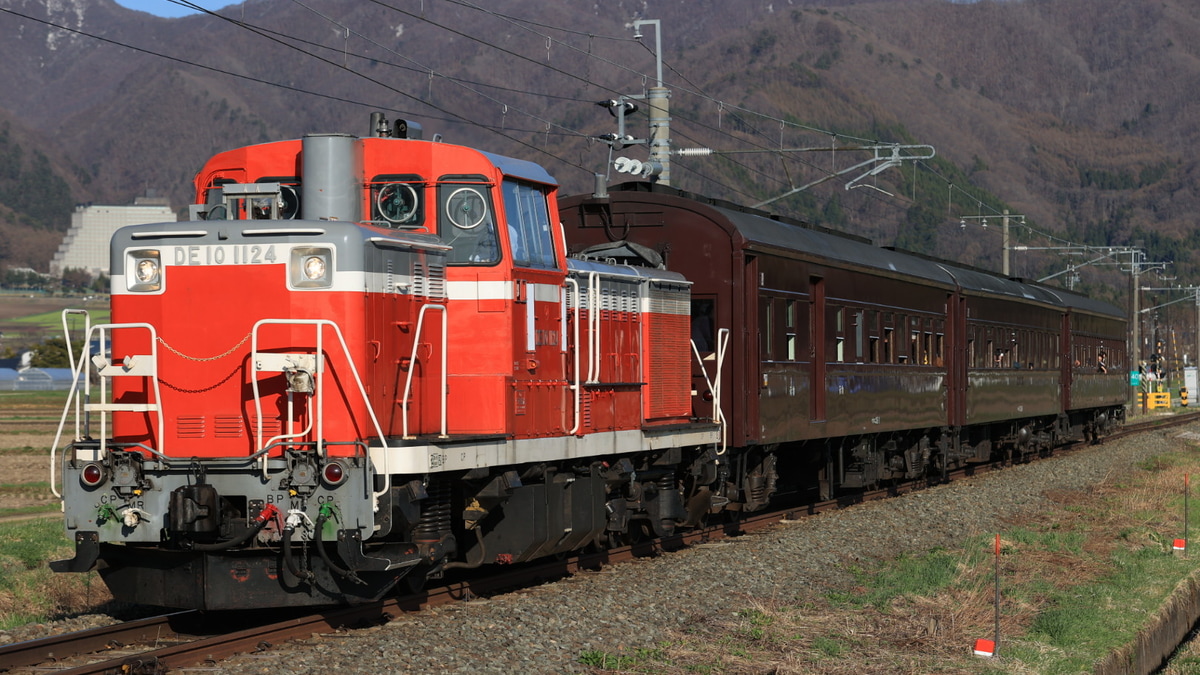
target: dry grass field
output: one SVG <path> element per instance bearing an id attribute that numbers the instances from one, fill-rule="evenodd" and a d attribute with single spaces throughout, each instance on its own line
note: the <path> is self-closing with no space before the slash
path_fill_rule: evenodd
<path id="1" fill-rule="evenodd" d="M 71 557 L 73 548 L 63 532 L 61 509 L 50 488 L 50 450 L 65 401 L 67 392 L 20 392 L 2 391 L 0 395 L 0 642 L 5 642 L 3 632 L 20 626 L 65 618 L 80 613 L 92 613 L 110 606 L 111 597 L 94 572 L 85 574 L 54 574 L 47 566 L 47 561 Z"/>
<path id="2" fill-rule="evenodd" d="M 0 516 L 43 510 L 49 511 L 57 509 L 57 502 L 49 488 L 49 453 L 66 394 L 62 392 L 0 392 Z"/>

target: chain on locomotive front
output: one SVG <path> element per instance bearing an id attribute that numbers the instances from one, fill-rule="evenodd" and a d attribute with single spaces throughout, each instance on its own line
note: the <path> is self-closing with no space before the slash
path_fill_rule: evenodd
<path id="1" fill-rule="evenodd" d="M 449 566 L 521 560 L 575 548 L 623 526 L 627 503 L 651 516 L 658 530 L 685 519 L 684 496 L 641 499 L 674 481 L 659 477 L 642 492 L 636 472 L 656 463 L 679 464 L 681 450 L 703 465 L 716 466 L 716 425 L 690 421 L 687 282 L 670 272 L 567 261 L 556 213 L 554 181 L 540 166 L 463 147 L 414 139 L 414 128 L 373 121 L 384 133 L 365 138 L 334 134 L 241 148 L 212 157 L 197 176 L 191 221 L 124 228 L 112 240 L 112 323 L 91 327 L 89 338 L 102 348 L 77 366 L 90 383 L 71 405 L 76 436 L 54 463 L 61 479 L 67 532 L 76 541 L 76 558 L 53 564 L 57 571 L 99 570 L 116 598 L 150 604 L 214 609 L 362 601 L 380 596 L 413 568 L 434 574 Z"/>

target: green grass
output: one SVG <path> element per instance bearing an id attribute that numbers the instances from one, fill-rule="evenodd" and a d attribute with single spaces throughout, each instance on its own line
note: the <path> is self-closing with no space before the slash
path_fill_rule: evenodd
<path id="1" fill-rule="evenodd" d="M 60 505 L 56 503 L 45 505 L 38 505 L 0 509 L 0 516 L 28 515 L 43 514 L 48 518 L 54 518 L 57 522 L 61 522 L 62 518 Z"/>
<path id="2" fill-rule="evenodd" d="M 1015 543 L 1020 547 L 1035 547 L 1040 550 L 1057 553 L 1082 553 L 1086 537 L 1083 532 L 1061 529 L 1057 526 L 1051 525 L 1048 531 L 1038 531 L 1020 527 L 1016 528 L 1006 533 L 1004 539 Z"/>
<path id="3" fill-rule="evenodd" d="M 48 455 L 50 442 L 48 442 L 44 445 L 0 448 L 0 456 L 25 456 Z"/>
<path id="4" fill-rule="evenodd" d="M 18 318 L 10 319 L 8 323 L 32 325 L 48 329 L 62 329 L 62 315 L 60 310 L 31 315 Z M 92 324 L 105 323 L 110 321 L 111 314 L 109 309 L 91 309 L 89 312 Z M 82 331 L 82 323 L 78 316 L 71 316 L 68 325 L 74 325 L 78 323 Z"/>
<path id="5" fill-rule="evenodd" d="M 897 597 L 930 595 L 946 587 L 955 580 L 961 556 L 941 550 L 935 550 L 923 555 L 905 555 L 890 562 L 886 565 L 869 569 L 854 568 L 849 571 L 860 581 L 859 591 L 841 591 L 830 594 L 829 599 L 836 604 L 864 607 L 869 606 L 883 610 Z"/>
<path id="6" fill-rule="evenodd" d="M 1151 547 L 1133 551 L 1120 551 L 1111 559 L 1116 568 L 1113 573 L 1094 582 L 1066 589 L 1049 597 L 1044 610 L 1037 615 L 1026 635 L 1010 643 L 1004 656 L 1022 661 L 1045 675 L 1065 674 L 1089 671 L 1098 659 L 1130 642 L 1144 626 L 1147 620 L 1163 603 L 1176 584 L 1194 568 L 1194 564 L 1181 558 L 1173 557 Z"/>
<path id="7" fill-rule="evenodd" d="M 65 405 L 68 391 L 37 391 L 25 392 L 5 391 L 0 393 L 0 409 L 14 408 L 18 409 L 22 406 L 35 406 L 54 405 L 60 407 Z"/>
<path id="8" fill-rule="evenodd" d="M 0 483 L 0 494 L 9 494 L 35 492 L 41 492 L 50 493 L 49 486 L 49 482 L 30 482 L 28 483 Z"/>
<path id="9" fill-rule="evenodd" d="M 840 636 L 818 636 L 813 639 L 813 648 L 825 658 L 834 659 L 840 658 L 850 645 L 846 644 Z"/>
<path id="10" fill-rule="evenodd" d="M 83 574 L 56 574 L 47 567 L 48 561 L 70 557 L 73 553 L 73 547 L 65 537 L 61 519 L 55 516 L 12 523 L 0 523 L 0 631 L 28 623 L 45 621 L 75 611 L 85 609 L 92 598 L 101 601 L 108 598 L 95 572 Z"/>
<path id="11" fill-rule="evenodd" d="M 656 663 L 669 663 L 662 649 L 639 648 L 630 654 L 615 654 L 599 650 L 591 650 L 583 652 L 578 660 L 581 664 L 604 670 L 636 670 L 643 672 L 642 668 L 647 666 L 652 667 Z"/>
<path id="12" fill-rule="evenodd" d="M 1141 472 L 1123 477 L 1120 492 L 1106 499 L 1061 505 L 1061 514 L 1049 520 L 1015 527 L 1002 534 L 1001 577 L 1002 612 L 1012 614 L 1019 607 L 1035 609 L 1024 635 L 1002 638 L 1002 658 L 1022 663 L 1033 672 L 1049 675 L 1088 672 L 1097 660 L 1133 641 L 1180 581 L 1197 567 L 1194 561 L 1170 554 L 1168 543 L 1182 524 L 1183 473 L 1197 471 L 1195 453 L 1168 453 L 1140 463 Z M 909 555 L 851 571 L 859 585 L 854 589 L 829 595 L 832 604 L 889 613 L 893 602 L 902 597 L 935 597 L 940 590 L 981 584 L 978 572 L 973 582 L 960 574 L 963 570 L 991 569 L 992 548 L 989 536 L 973 537 L 960 554 L 935 550 L 923 555 Z M 1103 548 L 1108 554 L 1088 550 L 1092 539 L 1111 540 L 1118 545 Z M 1076 564 L 1096 572 L 1072 584 L 1071 570 Z M 1200 522 L 1200 497 L 1194 495 L 1189 505 L 1191 522 Z M 1028 565 L 1019 583 L 1011 580 L 1017 567 Z M 821 642 L 818 650 L 829 654 L 838 643 Z"/>

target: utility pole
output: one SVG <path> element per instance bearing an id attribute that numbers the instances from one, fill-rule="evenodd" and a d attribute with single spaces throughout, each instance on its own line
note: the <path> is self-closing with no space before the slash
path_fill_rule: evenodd
<path id="1" fill-rule="evenodd" d="M 1131 301 L 1132 309 L 1131 323 L 1132 343 L 1131 357 L 1134 359 L 1133 366 L 1141 366 L 1141 343 L 1140 324 L 1141 320 L 1140 299 L 1141 288 L 1139 281 L 1140 275 L 1147 271 L 1164 270 L 1168 263 L 1164 262 L 1152 263 L 1145 262 L 1145 253 L 1140 248 L 1130 248 L 1119 252 L 1130 254 L 1131 289 L 1132 297 Z"/>
<path id="2" fill-rule="evenodd" d="M 611 166 L 618 172 L 640 176 L 663 185 L 670 185 L 670 119 L 669 108 L 670 90 L 663 86 L 661 28 L 661 20 L 638 20 L 625 26 L 635 28 L 634 38 L 640 41 L 643 37 L 641 26 L 653 25 L 655 33 L 656 78 L 655 86 L 649 88 L 645 96 L 622 95 L 615 99 L 597 102 L 600 106 L 608 109 L 618 120 L 618 131 L 614 134 L 604 134 L 595 138 L 608 144 L 610 148 L 609 158 Z M 626 132 L 626 117 L 638 111 L 638 106 L 631 101 L 635 99 L 644 99 L 649 107 L 648 111 L 650 132 L 649 138 L 637 138 Z M 642 161 L 627 157 L 619 157 L 613 160 L 612 152 L 634 145 L 648 144 L 649 159 Z"/>
<path id="3" fill-rule="evenodd" d="M 1004 209 L 1000 217 L 1002 226 L 1002 275 L 1007 278 L 1011 277 L 1010 251 L 1015 250 L 1033 250 L 1028 247 L 1022 246 L 1012 247 L 1010 237 L 1010 218 L 1018 218 L 1017 226 L 1025 226 L 1025 216 L 1021 214 L 1010 214 L 1009 209 Z M 983 229 L 987 228 L 989 218 L 995 219 L 997 216 L 976 215 L 978 216 L 960 216 L 960 227 L 965 229 L 967 220 L 978 220 Z"/>
<path id="4" fill-rule="evenodd" d="M 1011 273 L 1010 268 L 1010 249 L 1009 226 L 1009 210 L 1004 208 L 1002 218 L 1002 272 L 1004 277 L 1010 277 Z"/>
<path id="5" fill-rule="evenodd" d="M 1145 261 L 1145 251 L 1136 247 L 1103 247 L 1081 246 L 1041 247 L 1017 246 L 1013 250 L 1026 251 L 1042 250 L 1074 255 L 1099 254 L 1095 258 L 1078 265 L 1069 265 L 1067 270 L 1041 278 L 1037 281 L 1041 284 L 1064 274 L 1074 274 L 1075 270 L 1087 265 L 1115 264 L 1124 272 L 1130 273 L 1130 301 L 1128 357 L 1130 361 L 1130 369 L 1137 369 L 1141 364 L 1142 343 L 1140 323 L 1143 311 L 1140 307 L 1140 296 L 1141 290 L 1139 278 L 1144 272 L 1165 270 L 1168 262 L 1149 263 Z M 1200 320 L 1200 295 L 1197 299 L 1198 322 Z M 1129 255 L 1128 267 L 1119 257 Z M 1200 336 L 1198 336 L 1198 350 L 1200 350 Z"/>
<path id="6" fill-rule="evenodd" d="M 1131 368 L 1141 368 L 1141 357 L 1140 324 L 1141 320 L 1140 301 L 1140 291 L 1138 266 L 1134 262 L 1131 266 L 1131 334 L 1132 341 L 1130 355 L 1132 361 Z M 1131 264 L 1134 259 L 1137 254 L 1131 254 Z"/>
<path id="7" fill-rule="evenodd" d="M 644 25 L 653 25 L 655 34 L 656 84 L 649 89 L 647 99 L 650 131 L 649 142 L 649 157 L 652 162 L 656 162 L 661 169 L 657 175 L 657 183 L 670 186 L 670 124 L 669 105 L 670 91 L 663 86 L 661 24 L 660 20 L 638 20 L 633 22 L 635 30 L 635 38 L 640 40 L 642 36 L 640 28 Z"/>
<path id="8" fill-rule="evenodd" d="M 1193 364 L 1200 366 L 1200 286 L 1180 286 L 1176 287 L 1142 287 L 1141 291 L 1162 292 L 1185 292 L 1190 295 L 1152 307 L 1141 309 L 1140 313 L 1147 313 L 1153 310 L 1165 307 L 1189 300 L 1194 300 L 1196 312 L 1196 321 L 1195 348 Z"/>

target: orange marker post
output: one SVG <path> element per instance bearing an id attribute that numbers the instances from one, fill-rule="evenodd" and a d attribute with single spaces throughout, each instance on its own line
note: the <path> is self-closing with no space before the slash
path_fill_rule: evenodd
<path id="1" fill-rule="evenodd" d="M 1001 548 L 1000 543 L 1000 535 L 998 532 L 995 537 L 994 554 L 994 576 L 995 584 L 994 607 L 994 640 L 976 639 L 973 655 L 990 658 L 996 655 L 1000 639 L 1000 564 L 999 566 Z"/>
<path id="2" fill-rule="evenodd" d="M 993 656 L 997 653 L 1000 642 L 1000 568 L 1001 538 L 998 532 L 995 537 L 994 558 L 994 573 L 995 585 L 994 608 L 994 635 Z"/>

